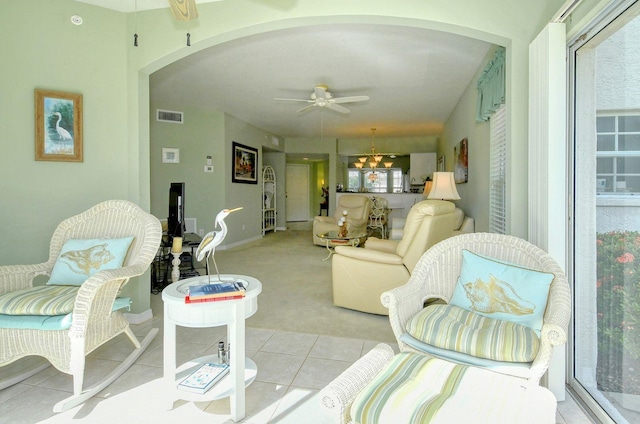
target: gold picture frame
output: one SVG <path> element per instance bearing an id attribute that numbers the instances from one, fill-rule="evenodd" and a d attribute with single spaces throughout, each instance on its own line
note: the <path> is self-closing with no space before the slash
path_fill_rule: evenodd
<path id="1" fill-rule="evenodd" d="M 35 161 L 43 161 L 83 162 L 82 111 L 82 94 L 35 89 Z"/>

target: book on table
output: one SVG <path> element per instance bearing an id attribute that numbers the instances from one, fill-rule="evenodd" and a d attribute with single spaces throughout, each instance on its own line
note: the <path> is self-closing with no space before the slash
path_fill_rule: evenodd
<path id="1" fill-rule="evenodd" d="M 177 385 L 178 389 L 201 394 L 205 393 L 221 380 L 229 373 L 230 369 L 228 364 L 209 363 L 205 363 L 184 379 Z"/>
<path id="2" fill-rule="evenodd" d="M 186 295 L 185 299 L 185 303 L 189 304 L 192 303 L 215 302 L 218 301 L 232 300 L 244 298 L 244 294 L 234 294 L 236 295 L 231 295 L 227 296 L 210 298 L 197 298 L 193 299 L 188 295 Z"/>
<path id="3" fill-rule="evenodd" d="M 223 300 L 234 298 L 240 298 L 244 296 L 246 291 L 246 286 L 244 282 L 240 281 L 234 281 L 230 282 L 216 282 L 212 283 L 189 286 L 189 290 L 187 298 L 184 300 L 190 303 L 200 300 L 216 299 Z"/>

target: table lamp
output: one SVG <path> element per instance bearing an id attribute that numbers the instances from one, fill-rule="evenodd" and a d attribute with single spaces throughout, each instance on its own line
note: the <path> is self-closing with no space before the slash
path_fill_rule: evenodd
<path id="1" fill-rule="evenodd" d="M 457 200 L 461 199 L 457 191 L 453 172 L 433 172 L 433 183 L 427 198 L 430 199 L 453 200 Z M 426 183 L 425 185 L 425 191 L 426 189 Z"/>

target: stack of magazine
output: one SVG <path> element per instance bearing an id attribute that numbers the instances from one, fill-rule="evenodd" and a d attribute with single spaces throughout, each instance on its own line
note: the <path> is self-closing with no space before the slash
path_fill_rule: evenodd
<path id="1" fill-rule="evenodd" d="M 217 282 L 205 284 L 189 286 L 189 290 L 188 294 L 185 298 L 185 303 L 194 303 L 238 299 L 245 297 L 246 287 L 246 283 L 239 281 L 231 281 L 229 282 Z"/>
<path id="2" fill-rule="evenodd" d="M 205 393 L 228 374 L 230 369 L 228 364 L 209 363 L 205 363 L 178 384 L 178 389 L 201 394 Z"/>

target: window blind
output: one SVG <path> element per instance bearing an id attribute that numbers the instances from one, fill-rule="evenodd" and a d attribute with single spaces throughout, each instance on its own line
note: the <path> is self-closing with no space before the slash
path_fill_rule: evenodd
<path id="1" fill-rule="evenodd" d="M 505 197 L 506 187 L 506 163 L 507 159 L 506 138 L 506 116 L 505 107 L 503 103 L 490 118 L 490 197 L 489 228 L 490 232 L 502 234 L 506 234 L 506 201 Z"/>

